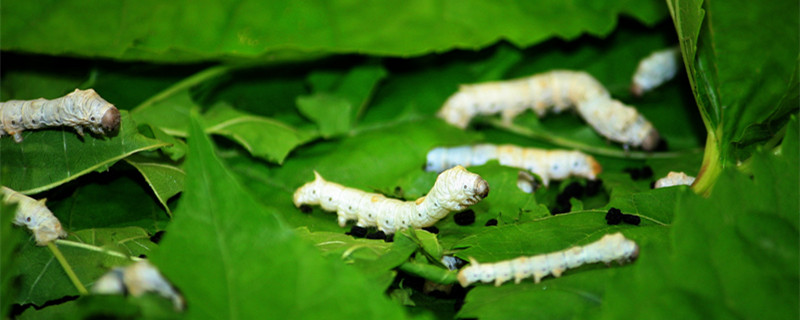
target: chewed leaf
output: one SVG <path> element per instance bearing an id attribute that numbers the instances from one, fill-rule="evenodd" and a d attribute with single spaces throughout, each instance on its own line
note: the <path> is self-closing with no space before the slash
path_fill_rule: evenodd
<path id="1" fill-rule="evenodd" d="M 0 164 L 0 169 L 3 173 L 0 178 L 2 184 L 26 194 L 41 192 L 58 186 L 104 166 L 109 166 L 119 160 L 137 152 L 156 149 L 168 144 L 139 134 L 135 123 L 124 109 L 121 113 L 120 131 L 116 136 L 100 138 L 86 136 L 82 138 L 67 129 L 55 129 L 25 132 L 23 143 L 16 143 L 11 139 L 0 139 L 0 152 L 3 156 L 3 160 Z"/>

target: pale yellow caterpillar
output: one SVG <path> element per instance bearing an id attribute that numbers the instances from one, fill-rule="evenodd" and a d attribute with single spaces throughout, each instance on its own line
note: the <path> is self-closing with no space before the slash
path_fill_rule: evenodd
<path id="1" fill-rule="evenodd" d="M 488 183 L 478 175 L 470 172 L 460 165 L 440 173 L 432 188 L 427 195 L 412 201 L 404 201 L 388 198 L 380 194 L 366 192 L 324 180 L 320 174 L 315 171 L 315 180 L 297 189 L 293 196 L 294 204 L 298 207 L 305 204 L 312 205 L 320 205 L 325 210 L 337 212 L 339 225 L 344 227 L 348 221 L 355 220 L 358 227 L 376 226 L 387 235 L 409 227 L 420 228 L 431 226 L 444 217 L 451 211 L 460 211 L 480 201 L 488 195 L 489 189 Z"/>
<path id="2" fill-rule="evenodd" d="M 63 229 L 60 222 L 45 205 L 45 200 L 36 200 L 4 186 L 1 186 L 0 191 L 4 203 L 11 204 L 16 203 L 17 205 L 14 221 L 14 224 L 20 226 L 26 226 L 34 235 L 37 245 L 43 246 L 56 239 L 66 237 L 67 233 Z"/>
<path id="3" fill-rule="evenodd" d="M 620 233 L 606 235 L 599 240 L 584 246 L 576 246 L 565 250 L 528 257 L 524 256 L 515 259 L 492 263 L 480 264 L 472 258 L 470 264 L 459 272 L 458 277 L 460 284 L 464 287 L 479 281 L 486 283 L 494 282 L 494 286 L 499 286 L 503 283 L 513 278 L 516 284 L 520 283 L 522 279 L 532 276 L 535 283 L 539 283 L 543 277 L 551 274 L 559 278 L 564 271 L 587 264 L 602 262 L 609 264 L 614 261 L 621 263 L 634 260 L 638 257 L 639 249 L 636 243 L 626 238 Z"/>
<path id="4" fill-rule="evenodd" d="M 544 185 L 548 186 L 550 180 L 561 180 L 571 177 L 581 177 L 593 180 L 602 171 L 602 167 L 594 158 L 579 151 L 561 150 L 549 150 L 533 148 L 524 148 L 513 145 L 502 145 L 481 144 L 472 146 L 442 147 L 433 149 L 427 153 L 426 171 L 440 172 L 456 165 L 461 165 L 466 167 L 481 165 L 491 160 L 497 160 L 501 165 L 525 169 L 540 176 Z"/>
<path id="5" fill-rule="evenodd" d="M 92 292 L 98 294 L 122 294 L 127 292 L 136 297 L 140 296 L 148 292 L 153 292 L 172 300 L 175 310 L 183 310 L 185 304 L 184 299 L 152 264 L 144 259 L 124 268 L 115 268 L 110 271 L 97 280 L 92 287 Z"/>
<path id="6" fill-rule="evenodd" d="M 22 142 L 22 132 L 27 129 L 36 129 L 57 126 L 69 126 L 74 128 L 79 135 L 83 136 L 83 128 L 88 129 L 97 134 L 108 134 L 118 129 L 120 122 L 120 114 L 117 108 L 99 96 L 93 89 L 83 90 L 76 90 L 66 96 L 51 100 L 41 98 L 34 100 L 13 100 L 0 103 L 0 136 L 7 134 L 13 136 L 16 142 Z"/>
<path id="7" fill-rule="evenodd" d="M 621 143 L 626 147 L 641 147 L 646 150 L 652 150 L 657 146 L 660 136 L 650 123 L 633 108 L 611 99 L 609 92 L 594 78 L 586 72 L 555 70 L 525 78 L 460 86 L 459 91 L 449 97 L 437 115 L 449 123 L 462 129 L 466 128 L 472 118 L 479 115 L 491 115 L 500 113 L 504 122 L 509 123 L 518 115 L 529 109 L 533 110 L 539 117 L 543 116 L 550 110 L 557 113 L 572 107 L 600 134 L 610 140 Z"/>
<path id="8" fill-rule="evenodd" d="M 689 176 L 682 172 L 678 172 L 670 171 L 666 177 L 657 180 L 654 185 L 654 188 L 661 188 L 679 185 L 685 185 L 689 186 L 693 184 L 695 180 L 695 177 Z"/>
<path id="9" fill-rule="evenodd" d="M 680 47 L 674 47 L 654 52 L 639 62 L 637 69 L 632 78 L 631 91 L 635 96 L 640 96 L 649 91 L 674 78 L 679 68 L 681 60 Z"/>

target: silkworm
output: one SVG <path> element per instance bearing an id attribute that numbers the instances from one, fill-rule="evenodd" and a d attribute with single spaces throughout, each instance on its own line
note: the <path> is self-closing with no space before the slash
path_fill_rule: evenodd
<path id="1" fill-rule="evenodd" d="M 497 160 L 501 165 L 524 169 L 540 176 L 544 185 L 548 187 L 550 180 L 563 180 L 570 177 L 581 177 L 593 180 L 602 171 L 602 167 L 593 157 L 578 151 L 564 150 L 549 150 L 533 148 L 525 148 L 512 145 L 502 145 L 481 144 L 472 146 L 442 147 L 435 148 L 427 153 L 426 171 L 439 172 L 456 165 L 468 166 L 475 166 L 484 164 L 490 160 Z"/>
<path id="2" fill-rule="evenodd" d="M 485 283 L 494 282 L 494 286 L 499 286 L 503 283 L 513 278 L 516 284 L 520 283 L 522 279 L 533 277 L 534 283 L 539 283 L 541 279 L 551 274 L 555 277 L 560 277 L 564 271 L 588 264 L 602 262 L 609 264 L 614 261 L 621 263 L 634 260 L 638 257 L 639 249 L 636 243 L 626 238 L 620 232 L 606 235 L 599 240 L 584 246 L 576 246 L 565 250 L 533 256 L 525 256 L 499 262 L 479 264 L 475 259 L 470 258 L 470 265 L 462 269 L 458 274 L 458 280 L 463 287 L 479 281 Z"/>
<path id="3" fill-rule="evenodd" d="M 689 186 L 693 184 L 695 180 L 695 177 L 689 176 L 682 172 L 678 172 L 670 171 L 667 176 L 656 181 L 653 188 L 661 188 L 679 185 L 685 185 Z"/>
<path id="4" fill-rule="evenodd" d="M 67 233 L 64 231 L 60 222 L 47 207 L 44 199 L 38 201 L 4 186 L 0 190 L 3 196 L 3 202 L 9 204 L 17 204 L 15 216 L 13 223 L 18 226 L 26 226 L 34 235 L 37 245 L 42 246 L 46 245 L 47 243 L 56 239 L 66 237 Z"/>
<path id="5" fill-rule="evenodd" d="M 74 128 L 79 135 L 83 137 L 83 129 L 88 129 L 96 134 L 107 134 L 117 130 L 120 123 L 120 114 L 117 108 L 99 96 L 93 89 L 83 90 L 77 90 L 63 97 L 51 100 L 41 98 L 34 100 L 13 100 L 0 103 L 0 136 L 7 134 L 12 135 L 17 143 L 22 142 L 22 134 L 23 130 L 59 126 L 69 126 Z"/>
<path id="6" fill-rule="evenodd" d="M 557 113 L 572 108 L 601 135 L 612 141 L 622 143 L 626 149 L 630 147 L 640 147 L 646 150 L 653 150 L 658 144 L 660 136 L 651 123 L 631 107 L 611 98 L 609 92 L 594 78 L 586 72 L 555 70 L 525 78 L 460 86 L 458 92 L 450 96 L 437 115 L 452 125 L 465 129 L 473 117 L 480 115 L 491 115 L 499 113 L 504 122 L 510 124 L 515 117 L 529 109 L 533 110 L 540 118 L 550 111 Z"/>
<path id="7" fill-rule="evenodd" d="M 326 181 L 320 174 L 315 171 L 315 180 L 304 185 L 297 189 L 293 196 L 293 201 L 296 207 L 306 204 L 319 205 L 325 210 L 337 212 L 339 226 L 344 227 L 348 221 L 357 221 L 356 225 L 360 227 L 374 226 L 388 235 L 400 230 L 412 227 L 417 228 L 430 227 L 453 211 L 460 211 L 480 201 L 488 195 L 489 189 L 488 183 L 478 175 L 470 172 L 460 165 L 440 173 L 428 195 L 413 201 L 403 201 L 386 197 L 381 194 L 365 192 L 357 189 L 348 188 L 336 183 Z"/>
<path id="8" fill-rule="evenodd" d="M 98 294 L 123 294 L 127 292 L 136 297 L 138 297 L 148 292 L 154 292 L 172 301 L 173 305 L 176 310 L 183 310 L 185 305 L 184 299 L 163 276 L 156 267 L 151 264 L 146 260 L 142 260 L 124 268 L 120 267 L 112 269 L 95 282 L 92 288 L 92 292 Z"/>
<path id="9" fill-rule="evenodd" d="M 679 47 L 674 47 L 654 52 L 639 62 L 637 69 L 632 78 L 631 91 L 635 96 L 640 96 L 649 91 L 652 90 L 675 77 L 681 63 L 681 53 Z"/>

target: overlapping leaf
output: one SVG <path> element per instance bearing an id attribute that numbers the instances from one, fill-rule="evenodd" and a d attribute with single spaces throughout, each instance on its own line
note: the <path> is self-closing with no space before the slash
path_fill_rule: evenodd
<path id="1" fill-rule="evenodd" d="M 3 4 L 2 34 L 4 49 L 40 53 L 184 63 L 188 61 L 257 58 L 272 61 L 304 59 L 332 53 L 353 53 L 400 56 L 404 57 L 459 48 L 481 48 L 504 38 L 519 46 L 528 46 L 554 37 L 573 39 L 584 33 L 606 35 L 614 29 L 619 15 L 629 14 L 651 25 L 665 16 L 665 9 L 661 2 L 618 0 L 600 4 L 590 1 L 565 2 L 557 1 L 512 1 L 500 3 L 482 0 L 473 0 L 456 4 L 432 4 L 425 1 L 413 1 L 400 6 L 390 3 L 335 1 L 296 2 L 292 1 L 246 1 L 234 4 L 218 0 L 163 2 L 146 1 L 132 7 L 119 3 L 98 3 L 80 0 L 71 0 L 34 6 L 24 1 L 8 1 Z M 88 11 L 93 12 L 94 19 L 73 19 Z M 38 24 L 31 28 L 28 22 L 36 20 Z"/>
<path id="2" fill-rule="evenodd" d="M 113 267 L 130 264 L 130 256 L 149 255 L 156 245 L 150 241 L 146 231 L 137 227 L 126 227 L 124 228 L 106 228 L 86 229 L 71 233 L 67 239 L 57 244 L 59 248 L 83 285 L 88 288 L 99 278 Z M 29 241 L 23 247 L 18 257 L 19 264 L 25 266 L 18 271 L 20 279 L 20 289 L 14 302 L 22 304 L 31 303 L 41 307 L 45 302 L 68 296 L 78 295 L 78 291 L 66 276 L 62 267 L 56 260 L 51 251 L 44 247 L 35 246 L 33 241 Z"/>
<path id="3" fill-rule="evenodd" d="M 121 123 L 118 135 L 110 137 L 94 137 L 87 133 L 85 137 L 80 137 L 70 128 L 24 131 L 23 136 L 25 140 L 21 143 L 16 143 L 8 137 L 0 139 L 0 152 L 3 156 L 3 160 L 0 164 L 0 183 L 20 192 L 28 194 L 36 193 L 53 188 L 96 170 L 104 171 L 117 161 L 134 153 L 158 148 L 167 145 L 160 141 L 148 138 L 138 133 L 135 124 L 126 111 L 121 111 Z"/>
<path id="4" fill-rule="evenodd" d="M 310 318 L 322 314 L 338 318 L 350 318 L 357 316 L 388 318 L 402 318 L 402 311 L 380 295 L 380 290 L 363 276 L 339 262 L 323 259 L 318 251 L 303 241 L 272 212 L 257 203 L 219 162 L 195 112 L 190 126 L 189 151 L 186 167 L 187 173 L 186 187 L 174 219 L 168 229 L 159 251 L 152 257 L 153 261 L 170 280 L 179 288 L 190 303 L 189 316 L 233 319 L 258 317 L 264 314 L 278 312 L 290 318 Z M 186 261 L 191 261 L 192 267 L 186 268 Z M 276 295 L 276 288 L 284 288 Z M 253 297 L 271 297 L 268 299 L 258 299 Z"/>

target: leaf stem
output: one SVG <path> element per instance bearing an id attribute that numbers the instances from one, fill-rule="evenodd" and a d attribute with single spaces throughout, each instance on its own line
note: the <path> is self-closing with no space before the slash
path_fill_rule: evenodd
<path id="1" fill-rule="evenodd" d="M 81 295 L 88 295 L 89 293 L 87 289 L 83 285 L 80 281 L 75 273 L 70 266 L 61 252 L 56 245 L 52 242 L 48 242 L 47 245 L 55 257 L 59 262 L 64 270 L 67 274 L 73 284 Z"/>
<path id="2" fill-rule="evenodd" d="M 75 247 L 105 254 L 107 255 L 125 259 L 129 259 L 133 261 L 139 261 L 146 260 L 141 258 L 133 256 L 126 255 L 118 252 L 109 250 L 99 247 L 83 243 L 67 240 L 62 239 L 58 239 L 54 241 L 61 245 L 65 245 Z"/>
<path id="3" fill-rule="evenodd" d="M 688 154 L 702 152 L 702 149 L 698 148 L 671 152 L 653 152 L 631 151 L 620 150 L 598 147 L 556 136 L 550 134 L 537 132 L 525 127 L 513 124 L 508 124 L 499 119 L 485 119 L 487 123 L 497 128 L 503 129 L 511 132 L 520 135 L 547 142 L 556 145 L 564 147 L 582 150 L 593 154 L 618 158 L 641 159 L 663 159 L 676 158 Z"/>
<path id="4" fill-rule="evenodd" d="M 448 270 L 428 264 L 424 264 L 406 261 L 398 267 L 401 271 L 441 284 L 451 284 L 457 282 L 457 273 L 453 271 Z"/>

